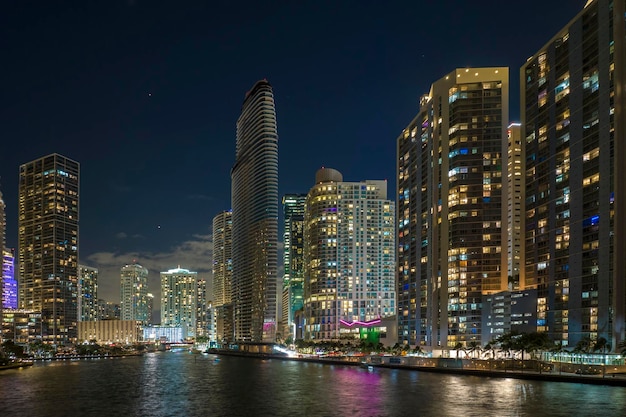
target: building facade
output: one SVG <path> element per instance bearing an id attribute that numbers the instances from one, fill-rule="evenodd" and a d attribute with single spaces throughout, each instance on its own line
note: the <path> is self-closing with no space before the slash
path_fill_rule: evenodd
<path id="1" fill-rule="evenodd" d="M 78 294 L 78 321 L 93 321 L 98 320 L 98 300 L 97 296 L 98 290 L 98 270 L 99 269 L 83 265 L 79 265 Z"/>
<path id="2" fill-rule="evenodd" d="M 508 68 L 458 68 L 432 84 L 430 92 L 421 97 L 419 113 L 402 132 L 397 141 L 398 288 L 398 337 L 402 343 L 432 347 L 450 347 L 475 341 L 481 343 L 481 302 L 483 294 L 498 292 L 508 288 L 507 266 L 506 204 L 502 205 L 503 162 L 507 147 L 508 103 Z"/>
<path id="3" fill-rule="evenodd" d="M 524 278 L 522 265 L 523 253 L 523 231 L 522 227 L 524 215 L 524 169 L 521 136 L 521 123 L 511 123 L 507 130 L 506 173 L 506 179 L 503 183 L 503 192 L 506 196 L 507 210 L 507 262 L 508 291 L 517 291 L 524 287 Z"/>
<path id="4" fill-rule="evenodd" d="M 488 294 L 483 296 L 483 318 L 482 322 L 483 326 L 482 334 L 484 340 L 493 345 L 495 340 L 502 335 L 509 333 L 515 333 L 519 334 L 536 332 L 537 312 L 537 295 L 536 290 L 531 289 L 516 291 L 505 291 L 493 294 Z"/>
<path id="5" fill-rule="evenodd" d="M 128 321 L 139 321 L 144 324 L 148 324 L 148 301 L 147 297 L 148 291 L 148 269 L 136 263 L 122 266 L 120 273 L 121 278 L 120 293 L 120 319 Z"/>
<path id="6" fill-rule="evenodd" d="M 4 289 L 9 279 L 13 280 L 13 272 L 10 278 L 8 276 L 8 270 L 7 275 L 5 279 L 5 257 L 6 235 L 6 209 L 1 190 L 0 191 L 0 252 L 2 255 L 2 275 L 0 278 L 0 294 L 1 298 L 0 307 L 0 324 L 2 321 L 2 310 L 5 308 L 17 308 L 17 306 L 12 307 L 8 307 L 9 300 L 8 291 Z M 13 269 L 13 262 L 11 265 L 11 272 Z M 2 330 L 0 327 L 0 340 Z M 8 268 L 7 264 L 6 268 Z"/>
<path id="7" fill-rule="evenodd" d="M 42 338 L 44 342 L 59 345 L 71 344 L 76 340 L 78 311 L 77 306 L 79 219 L 79 184 L 80 168 L 79 163 L 58 154 L 51 154 L 20 166 L 19 187 L 18 252 L 19 266 L 18 289 L 19 295 L 18 300 L 20 309 L 42 311 Z"/>
<path id="8" fill-rule="evenodd" d="M 179 267 L 160 273 L 161 279 L 161 325 L 179 327 L 183 328 L 183 338 L 196 338 L 197 326 L 198 290 L 198 281 L 197 272 L 193 272 Z"/>
<path id="9" fill-rule="evenodd" d="M 215 326 L 214 336 L 216 341 L 221 342 L 234 340 L 233 314 L 231 293 L 232 283 L 232 211 L 228 210 L 220 213 L 214 217 L 212 222 L 213 238 L 212 270 L 213 276 L 213 314 Z"/>
<path id="10" fill-rule="evenodd" d="M 143 340 L 143 333 L 141 321 L 129 320 L 103 320 L 101 321 L 84 321 L 78 323 L 78 341 L 81 343 L 90 342 L 94 340 L 99 344 L 112 344 L 129 345 L 134 344 Z"/>
<path id="11" fill-rule="evenodd" d="M 625 0 L 596 0 L 588 2 L 584 9 L 576 16 L 523 65 L 520 72 L 521 108 L 526 167 L 525 204 L 525 286 L 538 289 L 538 328 L 563 345 L 572 347 L 582 340 L 604 338 L 614 347 L 624 340 L 626 292 L 626 180 L 621 169 L 626 161 L 626 145 L 622 139 L 626 134 L 626 75 Z"/>
<path id="12" fill-rule="evenodd" d="M 212 270 L 213 276 L 213 302 L 214 306 L 219 306 L 231 303 L 232 255 L 232 211 L 224 211 L 214 217 L 212 222 L 213 238 Z"/>
<path id="13" fill-rule="evenodd" d="M 231 295 L 234 313 L 234 338 L 239 341 L 252 342 L 274 342 L 276 334 L 277 310 L 278 182 L 278 139 L 273 91 L 267 79 L 256 83 L 245 97 L 237 124 L 236 159 L 231 174 L 232 220 L 232 258 L 233 266 Z"/>
<path id="14" fill-rule="evenodd" d="M 14 256 L 14 252 L 6 249 L 2 251 L 2 269 L 1 288 L 2 302 L 1 309 L 18 309 L 18 291 L 17 280 L 15 279 Z"/>
<path id="15" fill-rule="evenodd" d="M 198 276 L 197 281 L 196 313 L 196 324 L 195 337 L 209 337 L 209 330 L 211 326 L 210 319 L 211 315 L 210 310 L 212 307 L 211 302 L 208 297 L 207 279 Z"/>
<path id="16" fill-rule="evenodd" d="M 387 199 L 387 181 L 344 182 L 341 173 L 331 168 L 323 168 L 317 171 L 315 184 L 307 194 L 305 210 L 304 249 L 304 338 L 308 340 L 333 340 L 361 338 L 360 328 L 366 328 L 386 317 L 394 316 L 396 311 L 395 270 L 395 206 L 393 201 Z"/>
<path id="17" fill-rule="evenodd" d="M 152 325 L 153 323 L 154 303 L 154 296 L 153 294 L 149 292 L 146 297 L 147 297 L 147 325 Z"/>
<path id="18" fill-rule="evenodd" d="M 282 201 L 283 205 L 284 232 L 283 237 L 283 266 L 284 270 L 282 290 L 282 331 L 284 340 L 289 336 L 293 340 L 302 338 L 302 323 L 296 321 L 296 312 L 303 308 L 304 261 L 304 214 L 306 194 L 289 194 L 284 196 Z"/>
<path id="19" fill-rule="evenodd" d="M 14 309 L 3 309 L 2 320 L 0 323 L 1 334 L 0 341 L 8 341 L 25 346 L 31 343 L 41 340 L 42 331 L 41 330 L 42 323 L 41 318 L 41 312 L 32 310 Z"/>
<path id="20" fill-rule="evenodd" d="M 98 299 L 98 320 L 119 320 L 121 316 L 121 311 L 120 304 L 109 302 L 103 299 Z"/>

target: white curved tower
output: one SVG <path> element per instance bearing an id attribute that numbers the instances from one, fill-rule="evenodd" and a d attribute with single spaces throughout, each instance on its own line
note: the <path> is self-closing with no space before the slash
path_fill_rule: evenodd
<path id="1" fill-rule="evenodd" d="M 277 311 L 276 297 L 277 283 L 278 203 L 278 139 L 272 87 L 266 79 L 257 82 L 246 95 L 237 125 L 236 160 L 231 172 L 232 224 L 232 253 L 233 269 L 231 294 L 234 310 L 234 327 L 235 339 L 240 341 L 273 342 L 275 338 Z"/>

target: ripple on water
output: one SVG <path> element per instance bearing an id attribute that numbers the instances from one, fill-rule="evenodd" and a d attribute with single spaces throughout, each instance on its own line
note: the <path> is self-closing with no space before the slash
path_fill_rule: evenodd
<path id="1" fill-rule="evenodd" d="M 371 417 L 423 416 L 558 416 L 589 415 L 621 416 L 626 408 L 626 390 L 620 387 L 433 374 L 402 370 L 380 369 L 369 371 L 363 368 L 231 357 L 222 357 L 218 363 L 212 355 L 164 352 L 130 358 L 38 363 L 27 369 L 8 370 L 0 373 L 0 415 L 43 417 L 71 416 L 138 416 L 171 417 L 218 416 L 310 416 L 323 417 L 348 416 Z"/>

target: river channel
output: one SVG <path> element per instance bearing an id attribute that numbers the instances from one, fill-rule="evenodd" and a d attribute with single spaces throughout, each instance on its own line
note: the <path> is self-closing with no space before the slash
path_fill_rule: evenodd
<path id="1" fill-rule="evenodd" d="M 361 417 L 448 416 L 623 416 L 626 409 L 626 390 L 622 387 L 439 374 L 405 370 L 379 369 L 370 370 L 359 367 L 223 356 L 191 354 L 186 352 L 160 352 L 125 358 L 38 362 L 29 368 L 0 371 L 0 416 L 56 417 L 61 416 L 148 416 L 153 417 L 238 416 L 357 416 Z"/>

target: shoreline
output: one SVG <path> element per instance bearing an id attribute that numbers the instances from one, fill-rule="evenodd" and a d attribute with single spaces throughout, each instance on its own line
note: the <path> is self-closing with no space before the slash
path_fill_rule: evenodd
<path id="1" fill-rule="evenodd" d="M 308 362 L 329 365 L 356 366 L 366 367 L 371 370 L 380 369 L 394 369 L 445 374 L 494 378 L 508 378 L 554 382 L 581 383 L 598 385 L 621 386 L 626 387 L 626 377 L 622 376 L 617 377 L 613 375 L 609 376 L 562 374 L 547 372 L 525 371 L 518 371 L 508 370 L 504 371 L 461 368 L 452 368 L 428 366 L 393 364 L 368 364 L 361 361 L 361 357 L 356 357 L 352 360 L 311 357 L 291 357 L 282 355 L 262 353 L 251 353 L 220 350 L 211 350 L 207 353 L 219 355 L 243 357 L 265 360 L 269 359 L 287 361 Z"/>
<path id="2" fill-rule="evenodd" d="M 28 362 L 15 362 L 0 366 L 0 370 L 16 369 L 30 366 L 34 365 L 33 364 L 32 360 Z"/>

